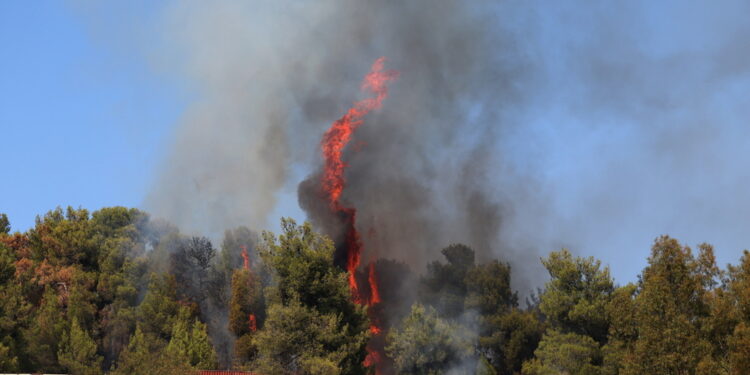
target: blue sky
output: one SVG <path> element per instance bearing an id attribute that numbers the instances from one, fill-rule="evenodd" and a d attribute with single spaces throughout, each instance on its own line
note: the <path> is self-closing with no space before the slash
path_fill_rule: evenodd
<path id="1" fill-rule="evenodd" d="M 746 125 L 750 110 L 745 101 L 750 93 L 750 55 L 743 46 L 749 32 L 743 17 L 748 8 L 740 0 L 709 8 L 700 2 L 665 2 L 633 1 L 611 8 L 543 3 L 527 16 L 539 26 L 526 38 L 528 57 L 540 63 L 539 90 L 522 117 L 526 123 L 500 143 L 519 167 L 535 170 L 554 214 L 533 234 L 548 238 L 540 243 L 568 246 L 579 254 L 596 256 L 611 266 L 619 281 L 633 281 L 646 262 L 651 242 L 659 234 L 671 234 L 693 247 L 704 240 L 717 246 L 718 263 L 736 262 L 743 249 L 750 246 L 750 195 L 745 191 L 750 182 L 750 132 Z M 172 144 L 171 140 L 190 103 L 192 89 L 175 74 L 164 74 L 164 61 L 155 61 L 149 48 L 164 46 L 149 40 L 153 35 L 145 15 L 158 16 L 161 2 L 142 1 L 93 9 L 96 3 L 51 1 L 0 1 L 0 42 L 4 49 L 0 61 L 0 130 L 3 136 L 3 182 L 0 186 L 0 211 L 8 214 L 14 229 L 24 231 L 33 225 L 35 216 L 61 205 L 92 209 L 116 205 L 141 207 Z M 308 171 L 296 164 L 289 180 L 280 191 L 280 203 L 270 216 L 302 215 L 296 204 L 296 184 Z"/>
<path id="2" fill-rule="evenodd" d="M 91 210 L 112 205 L 139 206 L 151 180 L 154 166 L 168 144 L 165 139 L 185 105 L 178 89 L 158 76 L 141 60 L 121 56 L 103 41 L 93 39 L 86 23 L 66 1 L 5 1 L 0 4 L 0 43 L 3 47 L 3 56 L 0 60 L 0 128 L 3 134 L 4 182 L 0 187 L 0 209 L 9 215 L 13 228 L 23 231 L 33 225 L 35 216 L 58 206 L 80 206 Z"/>

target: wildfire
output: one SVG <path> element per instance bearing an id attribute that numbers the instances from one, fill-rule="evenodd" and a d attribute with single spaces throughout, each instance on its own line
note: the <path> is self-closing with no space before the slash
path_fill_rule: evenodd
<path id="1" fill-rule="evenodd" d="M 248 317 L 248 322 L 250 331 L 252 332 L 256 332 L 257 330 L 257 322 L 256 318 L 254 314 L 250 313 Z"/>
<path id="2" fill-rule="evenodd" d="M 246 246 L 243 245 L 239 247 L 242 249 L 241 254 L 243 261 L 243 269 L 250 272 L 250 263 L 249 258 L 248 251 Z M 257 321 L 256 316 L 251 312 L 248 316 L 248 325 L 251 332 L 257 332 Z"/>
<path id="3" fill-rule="evenodd" d="M 339 200 L 345 185 L 344 172 L 346 165 L 342 159 L 343 150 L 350 141 L 354 131 L 363 123 L 363 117 L 373 110 L 378 109 L 382 106 L 382 102 L 387 96 L 387 83 L 398 78 L 398 72 L 392 70 L 384 71 L 383 66 L 386 58 L 381 57 L 374 62 L 370 71 L 363 80 L 361 87 L 362 91 L 368 91 L 376 96 L 355 102 L 345 115 L 333 123 L 323 138 L 322 146 L 325 163 L 323 181 L 323 189 L 329 195 L 329 199 L 332 209 L 337 211 L 344 209 Z"/>
<path id="4" fill-rule="evenodd" d="M 324 169 L 322 179 L 322 187 L 328 198 L 330 207 L 333 211 L 345 218 L 346 268 L 348 272 L 348 280 L 351 292 L 356 303 L 372 306 L 380 302 L 380 295 L 377 285 L 377 277 L 373 262 L 368 266 L 369 299 L 362 295 L 355 276 L 360 264 L 363 245 L 360 235 L 356 228 L 356 209 L 342 204 L 340 198 L 346 183 L 344 176 L 344 171 L 347 165 L 342 159 L 344 149 L 350 141 L 354 132 L 363 122 L 363 117 L 373 110 L 381 108 L 383 100 L 387 97 L 387 84 L 398 77 L 398 72 L 391 70 L 384 70 L 385 57 L 381 57 L 374 62 L 369 73 L 365 76 L 360 89 L 374 96 L 355 102 L 345 115 L 333 123 L 324 135 L 322 142 L 322 151 L 324 159 Z M 380 372 L 379 366 L 382 362 L 382 354 L 368 346 L 368 355 L 365 361 L 366 366 L 376 366 L 376 372 Z M 371 319 L 370 332 L 374 335 L 380 335 L 382 331 L 375 319 Z"/>
<path id="5" fill-rule="evenodd" d="M 370 294 L 369 305 L 374 305 L 381 302 L 380 295 L 378 288 L 377 275 L 375 269 L 375 264 L 371 262 L 368 268 L 368 282 L 370 286 Z"/>
<path id="6" fill-rule="evenodd" d="M 339 200 L 345 186 L 344 171 L 347 164 L 342 160 L 343 150 L 351 139 L 353 133 L 363 122 L 363 117 L 373 110 L 380 108 L 387 95 L 387 83 L 398 78 L 398 72 L 392 70 L 384 71 L 385 58 L 381 57 L 374 62 L 371 69 L 362 82 L 361 89 L 373 94 L 375 96 L 355 102 L 345 115 L 333 123 L 324 135 L 322 142 L 322 149 L 324 160 L 324 170 L 322 184 L 324 192 L 328 195 L 329 202 L 331 209 L 344 215 L 346 222 L 347 270 L 349 274 L 349 283 L 356 300 L 361 303 L 361 298 L 355 276 L 355 272 L 360 263 L 361 252 L 363 247 L 360 235 L 356 229 L 356 209 L 344 206 Z"/>
<path id="7" fill-rule="evenodd" d="M 246 246 L 242 245 L 241 248 L 242 250 L 241 255 L 243 259 L 243 269 L 249 271 L 249 258 L 247 248 Z"/>

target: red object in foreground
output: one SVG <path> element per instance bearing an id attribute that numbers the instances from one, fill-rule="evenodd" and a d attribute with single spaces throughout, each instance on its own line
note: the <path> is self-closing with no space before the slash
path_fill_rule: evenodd
<path id="1" fill-rule="evenodd" d="M 398 72 L 392 70 L 384 71 L 385 58 L 381 57 L 374 62 L 371 69 L 362 82 L 361 89 L 375 96 L 355 102 L 345 115 L 333 123 L 324 135 L 321 146 L 324 159 L 324 172 L 322 178 L 322 188 L 328 198 L 330 207 L 334 212 L 342 215 L 346 221 L 345 235 L 346 257 L 346 267 L 350 289 L 356 303 L 372 306 L 380 302 L 380 296 L 377 286 L 377 277 L 373 263 L 368 268 L 369 299 L 359 287 L 355 275 L 359 266 L 363 246 L 360 235 L 356 228 L 356 208 L 345 206 L 339 201 L 345 185 L 344 171 L 346 164 L 342 159 L 344 149 L 351 139 L 356 128 L 363 124 L 363 118 L 371 111 L 380 108 L 387 95 L 387 83 L 398 78 Z M 366 366 L 375 366 L 377 374 L 381 372 L 382 354 L 368 344 L 368 355 L 365 361 Z M 382 335 L 382 330 L 371 315 L 370 332 L 375 336 Z"/>

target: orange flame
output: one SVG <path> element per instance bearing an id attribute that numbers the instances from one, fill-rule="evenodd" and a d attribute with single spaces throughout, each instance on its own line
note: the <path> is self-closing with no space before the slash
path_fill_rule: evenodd
<path id="1" fill-rule="evenodd" d="M 339 201 L 342 192 L 345 185 L 344 172 L 346 165 L 342 160 L 343 150 L 350 141 L 354 131 L 363 123 L 363 117 L 373 110 L 378 109 L 382 106 L 382 101 L 387 97 L 387 83 L 398 78 L 398 72 L 391 70 L 383 72 L 383 66 L 386 58 L 382 57 L 374 62 L 370 71 L 363 80 L 361 87 L 362 91 L 368 91 L 376 96 L 358 101 L 348 110 L 346 114 L 336 121 L 332 125 L 324 135 L 322 145 L 325 162 L 323 181 L 323 190 L 328 193 L 331 206 L 335 211 L 339 211 L 343 208 Z"/>
<path id="2" fill-rule="evenodd" d="M 363 117 L 371 111 L 381 107 L 383 101 L 387 96 L 387 83 L 398 78 L 398 72 L 392 70 L 384 71 L 385 58 L 381 57 L 374 62 L 371 69 L 362 82 L 361 89 L 373 94 L 375 96 L 355 102 L 345 115 L 333 123 L 324 135 L 322 142 L 322 148 L 324 159 L 324 171 L 322 184 L 323 190 L 327 193 L 332 210 L 342 213 L 347 217 L 346 229 L 347 263 L 346 267 L 349 274 L 349 285 L 356 302 L 361 303 L 361 298 L 354 271 L 359 267 L 361 254 L 363 246 L 360 236 L 356 228 L 356 209 L 345 206 L 339 201 L 345 185 L 344 172 L 346 164 L 342 159 L 344 149 L 351 139 L 354 131 L 363 123 Z"/>
<path id="3" fill-rule="evenodd" d="M 365 76 L 360 89 L 374 95 L 374 96 L 355 102 L 345 115 L 333 123 L 324 135 L 322 142 L 322 151 L 324 159 L 324 170 L 322 178 L 322 189 L 327 195 L 331 209 L 335 212 L 342 214 L 346 219 L 345 237 L 346 251 L 346 266 L 350 290 L 356 303 L 371 306 L 380 302 L 380 296 L 377 285 L 377 279 L 374 264 L 370 263 L 368 273 L 368 281 L 370 288 L 369 299 L 365 299 L 362 295 L 355 276 L 360 264 L 363 245 L 360 235 L 356 228 L 356 209 L 352 207 L 346 207 L 340 201 L 341 195 L 346 184 L 344 176 L 344 171 L 347 165 L 342 159 L 344 149 L 350 141 L 354 132 L 363 122 L 363 117 L 373 110 L 381 108 L 383 100 L 388 96 L 387 84 L 398 77 L 398 72 L 391 70 L 384 71 L 385 58 L 381 57 L 374 62 L 369 73 Z M 367 349 L 368 355 L 365 361 L 365 366 L 376 366 L 376 373 L 380 373 L 380 367 L 382 357 L 379 352 L 368 345 Z M 374 335 L 380 335 L 382 331 L 373 318 L 369 331 Z"/>
<path id="4" fill-rule="evenodd" d="M 251 313 L 250 315 L 249 313 L 248 320 L 249 328 L 251 332 L 256 332 L 257 330 L 257 323 L 255 315 Z"/>
<path id="5" fill-rule="evenodd" d="M 371 262 L 369 265 L 369 271 L 368 280 L 370 287 L 370 296 L 369 305 L 373 305 L 377 304 L 381 302 L 378 286 L 377 277 L 375 269 L 375 264 Z"/>
<path id="6" fill-rule="evenodd" d="M 241 255 L 243 259 L 243 269 L 248 270 L 249 270 L 249 258 L 247 248 L 246 246 L 242 245 L 241 248 L 242 250 Z"/>

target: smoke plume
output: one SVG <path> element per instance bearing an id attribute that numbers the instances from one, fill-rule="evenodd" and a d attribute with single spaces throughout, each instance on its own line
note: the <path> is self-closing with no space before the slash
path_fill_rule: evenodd
<path id="1" fill-rule="evenodd" d="M 454 241 L 473 245 L 480 259 L 498 256 L 515 263 L 514 249 L 500 236 L 506 222 L 511 220 L 520 202 L 531 202 L 533 178 L 506 161 L 496 139 L 516 125 L 522 104 L 531 89 L 530 64 L 500 7 L 489 1 L 469 3 L 445 0 L 356 2 L 329 0 L 314 2 L 296 2 L 280 5 L 276 2 L 180 2 L 167 9 L 171 44 L 183 63 L 182 70 L 200 93 L 183 119 L 166 165 L 146 203 L 148 208 L 183 228 L 215 232 L 240 224 L 265 228 L 281 187 L 294 183 L 294 170 L 313 170 L 311 179 L 300 183 L 298 200 L 310 219 L 325 229 L 328 206 L 320 200 L 316 174 L 322 162 L 319 148 L 322 132 L 357 99 L 360 79 L 377 56 L 388 56 L 388 65 L 402 73 L 383 109 L 369 115 L 344 156 L 348 164 L 347 187 L 341 200 L 359 210 L 358 226 L 366 245 L 363 258 L 386 257 L 406 261 L 419 271 L 427 260 L 437 259 L 438 250 Z"/>
<path id="2" fill-rule="evenodd" d="M 369 114 L 346 153 L 348 186 L 341 201 L 358 209 L 358 225 L 365 244 L 364 262 L 372 254 L 406 261 L 418 272 L 450 242 L 464 242 L 476 248 L 478 259 L 497 256 L 514 264 L 514 280 L 521 291 L 539 283 L 538 255 L 563 246 L 612 264 L 617 280 L 632 280 L 640 268 L 653 238 L 666 232 L 691 242 L 715 242 L 720 262 L 732 260 L 737 251 L 747 245 L 744 224 L 750 203 L 742 189 L 750 178 L 745 165 L 748 138 L 745 97 L 749 56 L 742 44 L 750 30 L 740 16 L 748 11 L 744 2 L 728 2 L 709 9 L 697 3 L 654 4 L 643 0 L 610 6 L 573 3 L 426 0 L 402 1 L 361 1 L 325 0 L 310 2 L 168 1 L 156 33 L 161 51 L 152 54 L 157 67 L 178 76 L 194 93 L 145 207 L 184 228 L 216 233 L 241 224 L 261 229 L 277 219 L 279 194 L 290 191 L 308 176 L 298 189 L 300 204 L 319 227 L 326 228 L 325 203 L 315 196 L 314 175 L 323 163 L 319 150 L 321 135 L 357 99 L 360 79 L 375 58 L 387 55 L 390 67 L 402 72 L 382 110 Z M 677 14 L 667 21 L 657 14 Z"/>

